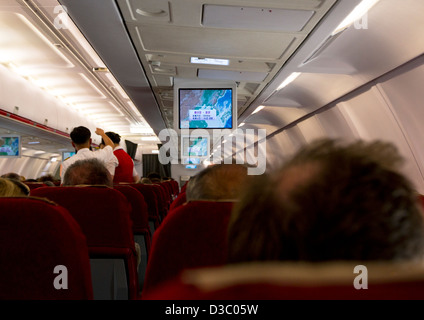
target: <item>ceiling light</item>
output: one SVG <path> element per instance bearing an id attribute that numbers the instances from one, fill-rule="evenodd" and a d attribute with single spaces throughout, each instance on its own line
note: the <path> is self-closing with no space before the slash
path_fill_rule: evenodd
<path id="1" fill-rule="evenodd" d="M 78 44 L 83 47 L 83 48 L 93 61 L 95 65 L 101 68 L 106 68 L 104 63 L 87 40 L 73 22 L 67 13 L 67 9 L 62 9 L 61 20 L 63 24 L 62 29 L 67 30 L 71 33 L 72 36 L 76 39 Z"/>
<path id="2" fill-rule="evenodd" d="M 146 127 L 136 127 L 132 126 L 131 128 L 130 126 L 130 132 L 132 133 L 136 133 L 143 134 L 141 133 L 148 134 L 152 134 L 154 133 L 153 129 Z"/>
<path id="3" fill-rule="evenodd" d="M 38 144 L 41 142 L 37 141 L 32 141 L 28 142 L 28 144 Z"/>
<path id="4" fill-rule="evenodd" d="M 152 150 L 152 152 L 151 150 L 152 154 L 159 154 L 159 150 Z"/>
<path id="5" fill-rule="evenodd" d="M 344 30 L 354 23 L 356 21 L 357 21 L 363 17 L 379 0 L 364 0 L 359 4 L 355 7 L 355 8 L 339 25 L 332 34 L 333 35 L 334 35 Z"/>
<path id="6" fill-rule="evenodd" d="M 113 85 L 112 88 L 113 88 L 117 91 L 118 91 L 121 96 L 125 99 L 129 99 L 128 95 L 125 92 L 115 78 L 111 73 L 105 73 L 105 74 L 108 79 L 112 84 Z"/>
<path id="7" fill-rule="evenodd" d="M 109 102 L 116 111 L 118 111 L 118 112 L 121 116 L 125 116 L 124 115 L 118 107 L 115 106 L 117 105 L 113 104 L 115 103 Z"/>
<path id="8" fill-rule="evenodd" d="M 143 141 L 158 141 L 158 138 L 156 137 L 141 137 L 140 139 Z"/>
<path id="9" fill-rule="evenodd" d="M 280 90 L 288 85 L 296 79 L 302 73 L 296 72 L 293 73 L 285 79 L 277 89 L 277 91 Z"/>
<path id="10" fill-rule="evenodd" d="M 242 123 L 238 126 L 241 127 L 242 127 L 246 124 L 244 123 Z"/>
<path id="11" fill-rule="evenodd" d="M 255 111 L 252 112 L 252 114 L 256 114 L 257 113 L 266 107 L 263 106 L 260 106 L 256 108 Z"/>
<path id="12" fill-rule="evenodd" d="M 225 59 L 206 58 L 192 57 L 191 56 L 190 62 L 194 64 L 201 64 L 218 65 L 222 65 L 226 66 L 229 65 L 229 60 Z"/>
<path id="13" fill-rule="evenodd" d="M 141 115 L 139 110 L 137 108 L 132 101 L 127 101 L 128 105 L 130 106 L 132 110 L 137 116 L 137 117 L 141 117 L 142 119 L 142 115 Z"/>

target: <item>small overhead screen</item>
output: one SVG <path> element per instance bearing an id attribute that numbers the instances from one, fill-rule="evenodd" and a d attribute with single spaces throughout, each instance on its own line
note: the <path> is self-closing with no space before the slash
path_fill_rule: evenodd
<path id="1" fill-rule="evenodd" d="M 64 161 L 68 159 L 77 153 L 74 151 L 63 151 L 62 154 L 62 161 Z"/>
<path id="2" fill-rule="evenodd" d="M 180 87 L 178 90 L 178 129 L 232 129 L 235 127 L 234 120 L 236 118 L 234 100 L 235 102 L 235 87 L 220 87 L 188 88 Z"/>
<path id="3" fill-rule="evenodd" d="M 183 158 L 183 163 L 189 165 L 199 165 L 201 161 L 201 158 L 197 157 L 185 157 L 187 158 Z"/>
<path id="4" fill-rule="evenodd" d="M 22 148 L 21 145 L 22 144 L 20 135 L 7 134 L 3 134 L 1 135 L 0 136 L 0 157 L 5 158 L 17 158 L 21 157 Z"/>
<path id="5" fill-rule="evenodd" d="M 191 159 L 192 164 L 194 162 L 193 158 L 201 158 L 209 156 L 209 141 L 208 137 L 204 136 L 181 136 L 181 158 L 187 158 Z"/>

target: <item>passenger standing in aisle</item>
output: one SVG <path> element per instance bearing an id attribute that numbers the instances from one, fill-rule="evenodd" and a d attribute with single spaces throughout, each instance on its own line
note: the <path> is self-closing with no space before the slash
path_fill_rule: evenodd
<path id="1" fill-rule="evenodd" d="M 121 138 L 119 134 L 112 132 L 106 132 L 106 135 L 110 138 L 113 143 L 113 148 L 114 148 L 113 152 L 115 156 L 118 160 L 118 165 L 115 169 L 115 174 L 113 179 L 113 183 L 122 183 L 120 182 L 129 183 L 138 183 L 140 179 L 136 170 L 135 169 L 134 162 L 130 156 L 120 145 Z M 102 148 L 106 145 L 103 139 L 100 147 Z"/>
<path id="2" fill-rule="evenodd" d="M 70 135 L 72 142 L 72 144 L 75 149 L 77 153 L 70 158 L 64 161 L 61 165 L 60 172 L 61 180 L 63 183 L 64 176 L 67 169 L 71 164 L 79 160 L 91 158 L 96 158 L 104 162 L 112 177 L 114 176 L 116 166 L 118 166 L 118 159 L 114 156 L 113 151 L 114 145 L 112 141 L 105 133 L 103 129 L 97 128 L 96 129 L 95 133 L 101 136 L 106 146 L 102 150 L 94 151 L 90 150 L 91 145 L 92 141 L 91 137 L 91 133 L 89 129 L 82 126 L 80 126 L 73 129 Z"/>

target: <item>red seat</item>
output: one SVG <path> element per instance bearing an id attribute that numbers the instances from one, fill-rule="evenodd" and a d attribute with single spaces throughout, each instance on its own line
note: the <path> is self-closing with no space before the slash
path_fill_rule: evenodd
<path id="1" fill-rule="evenodd" d="M 174 197 L 174 192 L 172 184 L 173 183 L 169 180 L 165 181 L 160 184 L 165 188 L 167 195 L 168 198 L 171 203 Z"/>
<path id="2" fill-rule="evenodd" d="M 23 182 L 29 187 L 30 191 L 40 187 L 46 187 L 47 185 L 41 182 Z M 31 195 L 31 192 L 30 193 Z"/>
<path id="3" fill-rule="evenodd" d="M 86 239 L 79 225 L 66 209 L 46 200 L 31 197 L 25 198 L 18 198 L 0 198 L 0 299 L 25 300 L 36 300 L 93 299 L 93 292 L 88 249 Z"/>
<path id="4" fill-rule="evenodd" d="M 149 224 L 151 232 L 151 236 L 153 237 L 154 231 L 157 229 L 161 222 L 159 212 L 158 201 L 157 196 L 153 189 L 147 185 L 143 184 L 133 183 L 128 185 L 133 187 L 139 191 L 143 195 L 146 202 L 148 206 L 149 218 Z"/>
<path id="5" fill-rule="evenodd" d="M 152 184 L 154 185 L 149 185 L 147 186 L 153 189 L 153 190 L 156 194 L 158 201 L 158 209 L 160 217 L 160 220 L 163 220 L 166 215 L 167 215 L 169 207 L 170 204 L 163 188 L 160 184 Z"/>
<path id="6" fill-rule="evenodd" d="M 33 190 L 34 196 L 45 197 L 68 209 L 71 214 L 80 225 L 82 230 L 86 236 L 89 250 L 92 271 L 94 299 L 136 299 L 138 292 L 137 262 L 131 217 L 131 206 L 127 199 L 120 191 L 107 187 L 43 187 Z"/>
<path id="7" fill-rule="evenodd" d="M 188 185 L 189 181 L 186 181 L 185 183 L 181 188 L 180 192 L 185 192 Z"/>
<path id="8" fill-rule="evenodd" d="M 178 182 L 174 180 L 171 180 L 171 181 L 173 188 L 175 197 L 176 196 L 179 194 L 180 190 Z"/>
<path id="9" fill-rule="evenodd" d="M 151 253 L 147 267 L 144 285 L 143 292 L 150 290 L 162 282 L 175 276 L 184 269 L 204 266 L 219 265 L 224 263 L 226 259 L 226 243 L 227 227 L 233 203 L 231 202 L 221 202 L 195 201 L 183 206 L 178 207 L 165 218 L 153 237 Z"/>
<path id="10" fill-rule="evenodd" d="M 150 253 L 151 241 L 151 236 L 149 227 L 148 216 L 148 208 L 146 203 L 142 194 L 134 188 L 128 185 L 116 184 L 113 188 L 124 194 L 130 202 L 132 210 L 131 211 L 131 218 L 133 222 L 133 230 L 135 241 L 139 244 L 142 251 L 141 260 L 138 270 L 139 285 L 139 289 L 142 290 L 143 285 L 144 281 L 145 270 L 147 266 L 148 257 Z"/>
<path id="11" fill-rule="evenodd" d="M 169 211 L 172 211 L 176 208 L 182 205 L 187 201 L 186 198 L 186 194 L 185 192 L 181 192 L 173 202 L 171 203 Z"/>
<path id="12" fill-rule="evenodd" d="M 256 262 L 243 264 L 229 265 L 224 267 L 208 268 L 190 270 L 143 295 L 142 299 L 151 300 L 292 300 L 423 300 L 424 294 L 424 268 L 422 264 L 417 264 L 381 262 L 361 262 L 299 263 L 269 262 Z M 354 271 L 357 265 L 365 265 L 366 271 Z M 366 284 L 367 289 L 363 288 L 365 276 L 365 272 L 367 277 Z M 355 285 L 355 277 L 360 278 Z"/>

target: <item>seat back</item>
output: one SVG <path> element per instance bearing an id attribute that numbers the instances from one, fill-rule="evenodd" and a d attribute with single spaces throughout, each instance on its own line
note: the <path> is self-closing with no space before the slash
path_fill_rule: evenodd
<path id="1" fill-rule="evenodd" d="M 36 300 L 93 299 L 93 292 L 88 249 L 86 239 L 79 225 L 65 208 L 43 199 L 30 197 L 26 198 L 0 198 L 0 299 L 25 300 Z"/>
<path id="2" fill-rule="evenodd" d="M 204 266 L 219 265 L 224 263 L 226 258 L 226 241 L 227 227 L 233 203 L 231 202 L 221 202 L 195 201 L 179 207 L 172 212 L 165 218 L 153 237 L 151 253 L 148 263 L 146 273 L 143 292 L 150 290 L 162 282 L 175 276 L 185 269 Z"/>
<path id="3" fill-rule="evenodd" d="M 159 226 L 161 221 L 160 218 L 158 202 L 157 196 L 153 189 L 148 185 L 143 184 L 139 183 L 135 183 L 131 184 L 128 184 L 138 190 L 143 196 L 148 206 L 149 225 L 151 232 L 151 236 L 153 237 L 154 232 Z"/>
<path id="4" fill-rule="evenodd" d="M 153 184 L 147 186 L 152 189 L 155 193 L 158 201 L 158 209 L 160 217 L 161 222 L 167 214 L 168 212 L 169 207 L 169 203 L 164 190 L 162 186 L 159 184 Z"/>
<path id="5" fill-rule="evenodd" d="M 169 180 L 165 181 L 164 180 L 161 184 L 165 189 L 169 200 L 171 203 L 174 197 L 174 192 L 172 184 L 173 183 Z"/>
<path id="6" fill-rule="evenodd" d="M 29 187 L 30 191 L 31 191 L 40 187 L 44 187 L 49 186 L 41 182 L 23 182 Z"/>
<path id="7" fill-rule="evenodd" d="M 34 196 L 44 197 L 68 209 L 71 214 L 80 225 L 83 232 L 86 236 L 91 261 L 94 295 L 94 299 L 136 299 L 138 290 L 137 262 L 131 217 L 131 207 L 126 197 L 119 191 L 109 187 L 93 186 L 85 186 L 65 187 L 43 187 L 33 190 Z M 115 285 L 116 278 L 120 280 L 119 284 Z"/>
<path id="8" fill-rule="evenodd" d="M 151 237 L 148 219 L 148 208 L 146 203 L 142 194 L 134 188 L 128 185 L 120 184 L 116 184 L 113 188 L 124 194 L 127 198 L 131 205 L 131 217 L 133 224 L 133 231 L 135 242 L 137 242 L 141 249 L 141 261 L 138 267 L 138 272 L 139 290 L 141 291 L 143 287 L 145 272 L 147 265 L 148 257 L 150 253 L 151 241 Z"/>
<path id="9" fill-rule="evenodd" d="M 186 202 L 187 201 L 186 196 L 186 192 L 181 192 L 175 199 L 171 204 L 170 207 L 169 211 L 173 211 L 176 208 L 180 206 Z"/>
<path id="10" fill-rule="evenodd" d="M 391 262 L 339 262 L 316 263 L 258 262 L 230 265 L 222 267 L 206 268 L 194 270 L 189 270 L 151 291 L 143 295 L 142 299 L 151 300 L 279 300 L 422 300 L 424 293 L 424 268 L 422 264 Z"/>

